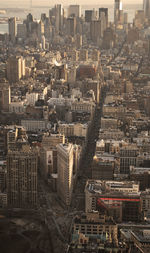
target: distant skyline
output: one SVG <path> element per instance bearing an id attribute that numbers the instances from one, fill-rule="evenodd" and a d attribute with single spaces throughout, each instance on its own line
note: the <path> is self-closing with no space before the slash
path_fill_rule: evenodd
<path id="1" fill-rule="evenodd" d="M 88 5 L 103 5 L 103 6 L 112 4 L 112 5 L 114 4 L 114 0 L 107 0 L 103 1 L 97 0 L 93 0 L 92 2 L 87 0 L 69 0 L 71 1 L 65 0 L 58 0 L 54 1 L 50 0 L 32 0 L 33 7 L 34 6 L 40 5 L 43 6 L 52 6 L 58 3 L 58 4 L 60 3 L 66 6 L 67 5 L 73 4 Z M 25 0 L 27 1 L 21 0 L 0 0 L 0 9 L 4 7 L 19 7 L 17 8 L 25 7 L 29 7 L 31 2 L 31 0 Z M 141 4 L 144 2 L 141 0 L 139 0 L 138 3 L 137 2 L 137 0 L 124 0 L 122 1 L 123 5 L 125 4 Z"/>

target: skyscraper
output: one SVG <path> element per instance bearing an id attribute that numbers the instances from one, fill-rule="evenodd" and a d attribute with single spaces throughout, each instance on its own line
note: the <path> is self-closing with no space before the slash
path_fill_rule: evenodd
<path id="1" fill-rule="evenodd" d="M 61 198 L 62 202 L 68 206 L 70 205 L 71 201 L 72 194 L 73 188 L 73 162 L 74 158 L 73 153 L 74 149 L 72 144 L 61 144 L 57 145 L 57 161 L 58 175 L 57 188 L 58 196 Z"/>
<path id="2" fill-rule="evenodd" d="M 115 0 L 114 9 L 114 23 L 117 24 L 118 24 L 118 23 L 120 19 L 120 13 L 122 9 L 122 4 L 121 0 Z"/>
<path id="3" fill-rule="evenodd" d="M 68 17 L 72 16 L 79 17 L 81 16 L 81 6 L 79 5 L 70 5 L 68 9 Z"/>
<path id="4" fill-rule="evenodd" d="M 57 32 L 60 32 L 63 24 L 63 18 L 62 13 L 63 15 L 62 6 L 61 4 L 57 4 L 55 7 L 55 27 Z"/>
<path id="5" fill-rule="evenodd" d="M 71 17 L 67 18 L 67 34 L 73 36 L 76 34 L 76 17 Z"/>
<path id="6" fill-rule="evenodd" d="M 21 150 L 17 151 L 9 151 L 7 157 L 7 184 L 8 202 L 8 206 L 12 207 L 25 208 L 32 208 L 36 207 L 37 201 L 37 154 L 32 150 L 31 150 L 29 146 L 24 146 Z"/>
<path id="7" fill-rule="evenodd" d="M 10 39 L 14 44 L 15 40 L 17 31 L 16 26 L 16 17 L 14 17 L 9 19 L 8 19 L 9 33 Z"/>
<path id="8" fill-rule="evenodd" d="M 105 16 L 106 28 L 108 25 L 108 8 L 99 8 L 99 20 L 101 18 L 102 14 L 103 12 Z"/>
<path id="9" fill-rule="evenodd" d="M 37 33 L 38 35 L 38 39 L 41 43 L 42 37 L 44 34 L 44 24 L 42 20 L 38 23 Z"/>
<path id="10" fill-rule="evenodd" d="M 144 13 L 146 18 L 150 18 L 150 0 L 143 0 L 143 7 Z"/>
<path id="11" fill-rule="evenodd" d="M 91 38 L 94 43 L 98 43 L 99 39 L 102 38 L 103 34 L 103 30 L 104 32 L 103 28 L 104 28 L 102 20 L 93 20 L 92 22 L 91 20 L 90 27 L 90 32 Z"/>
<path id="12" fill-rule="evenodd" d="M 85 22 L 91 22 L 93 20 L 97 19 L 97 12 L 94 8 L 93 10 L 85 10 Z"/>

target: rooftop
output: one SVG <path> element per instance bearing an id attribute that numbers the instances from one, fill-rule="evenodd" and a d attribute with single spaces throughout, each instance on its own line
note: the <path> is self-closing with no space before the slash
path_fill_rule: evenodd
<path id="1" fill-rule="evenodd" d="M 135 196 L 139 196 L 139 183 L 133 182 L 135 181 L 113 181 L 95 180 L 88 180 L 86 186 L 86 188 L 89 192 L 97 194 L 111 194 L 111 196 L 122 195 L 127 195 L 131 197 L 137 195 Z"/>
<path id="2" fill-rule="evenodd" d="M 137 240 L 142 243 L 150 243 L 150 229 L 145 229 L 141 230 L 133 230 L 131 233 L 132 236 Z"/>

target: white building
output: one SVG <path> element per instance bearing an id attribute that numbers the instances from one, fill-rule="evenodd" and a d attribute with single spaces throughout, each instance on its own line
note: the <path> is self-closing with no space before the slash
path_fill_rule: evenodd
<path id="1" fill-rule="evenodd" d="M 35 103 L 38 99 L 38 93 L 26 93 L 26 95 L 27 103 L 31 105 L 35 105 Z"/>
<path id="2" fill-rule="evenodd" d="M 45 121 L 43 120 L 21 120 L 21 124 L 26 130 L 27 131 L 40 131 L 45 130 L 47 126 Z"/>

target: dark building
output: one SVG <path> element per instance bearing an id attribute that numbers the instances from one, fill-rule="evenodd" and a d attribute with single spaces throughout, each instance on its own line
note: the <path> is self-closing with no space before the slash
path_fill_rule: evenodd
<path id="1" fill-rule="evenodd" d="M 131 166 L 130 169 L 130 179 L 136 181 L 140 182 L 140 189 L 141 191 L 145 191 L 146 189 L 150 188 L 150 168 L 137 167 Z"/>
<path id="2" fill-rule="evenodd" d="M 67 18 L 67 34 L 73 36 L 76 34 L 76 25 L 77 27 L 76 17 L 71 17 Z"/>
<path id="3" fill-rule="evenodd" d="M 7 159 L 7 187 L 8 201 L 8 205 L 9 207 L 22 208 L 35 208 L 37 204 L 37 153 L 36 153 L 28 147 L 27 146 L 23 149 L 18 151 L 12 151 L 8 152 Z"/>
<path id="4" fill-rule="evenodd" d="M 91 22 L 93 17 L 93 10 L 85 10 L 85 22 Z"/>
<path id="5" fill-rule="evenodd" d="M 104 161 L 100 160 L 96 157 L 97 158 L 94 158 L 92 165 L 92 177 L 93 179 L 106 180 L 113 180 L 114 168 L 114 161 L 112 162 L 108 161 Z"/>

